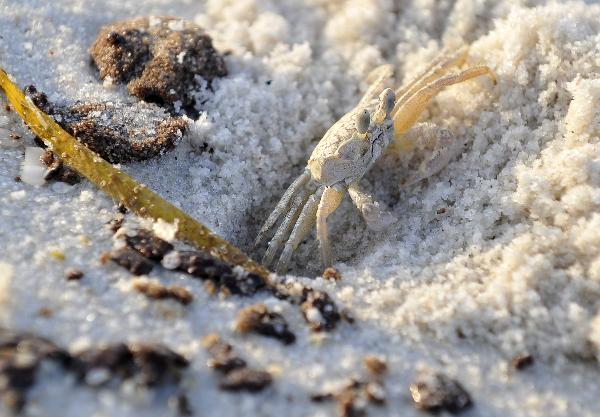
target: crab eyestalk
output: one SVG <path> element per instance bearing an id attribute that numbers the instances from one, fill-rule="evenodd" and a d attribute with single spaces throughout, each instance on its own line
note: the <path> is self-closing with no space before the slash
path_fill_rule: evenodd
<path id="1" fill-rule="evenodd" d="M 395 99 L 396 99 L 394 91 L 390 88 L 386 88 L 379 96 L 379 104 L 377 109 L 374 115 L 373 119 L 377 124 L 381 124 L 385 118 L 390 115 L 395 105 Z"/>
<path id="2" fill-rule="evenodd" d="M 356 115 L 356 128 L 359 134 L 363 136 L 366 134 L 370 125 L 371 119 L 370 115 L 367 109 L 364 109 Z"/>
<path id="3" fill-rule="evenodd" d="M 384 105 L 384 109 L 386 116 L 391 114 L 392 111 L 395 105 L 396 97 L 395 92 L 390 88 L 388 88 L 383 91 L 381 95 L 381 99 Z"/>

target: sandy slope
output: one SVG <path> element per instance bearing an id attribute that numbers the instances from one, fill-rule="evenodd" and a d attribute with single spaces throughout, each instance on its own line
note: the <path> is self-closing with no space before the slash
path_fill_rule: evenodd
<path id="1" fill-rule="evenodd" d="M 362 0 L 208 1 L 203 5 L 191 1 L 125 0 L 93 3 L 77 0 L 55 2 L 1 0 L 0 5 L 0 64 L 22 84 L 33 83 L 57 101 L 98 100 L 125 97 L 125 90 L 104 88 L 88 65 L 88 50 L 101 24 L 141 14 L 174 15 L 194 20 L 208 30 L 219 49 L 232 51 L 227 60 L 231 75 L 216 83 L 202 115 L 178 149 L 160 160 L 123 168 L 243 248 L 248 247 L 258 228 L 292 178 L 299 174 L 312 147 L 328 127 L 356 101 L 365 86 L 360 82 L 372 68 L 387 61 L 398 66 L 400 81 L 416 74 L 445 43 L 472 42 L 468 62 L 489 64 L 499 76 L 496 87 L 483 78 L 446 90 L 431 107 L 423 119 L 450 130 L 466 145 L 464 154 L 435 177 L 406 189 L 398 186 L 406 161 L 391 156 L 375 168 L 363 182 L 399 219 L 385 234 L 369 232 L 348 201 L 332 217 L 334 252 L 344 279 L 340 283 L 313 282 L 355 313 L 357 326 L 344 325 L 317 344 L 294 307 L 273 298 L 262 298 L 286 316 L 300 339 L 293 347 L 283 347 L 273 340 L 231 335 L 231 323 L 238 309 L 256 300 L 210 298 L 199 283 L 161 270 L 150 274 L 166 282 L 178 282 L 192 289 L 197 300 L 185 310 L 168 302 L 149 302 L 131 291 L 129 274 L 115 266 L 100 266 L 98 257 L 113 244 L 104 224 L 115 213 L 112 203 L 88 184 L 33 187 L 13 181 L 22 159 L 22 148 L 0 147 L 1 318 L 7 327 L 37 332 L 70 347 L 122 339 L 163 341 L 193 359 L 188 382 L 191 403 L 200 415 L 330 416 L 331 407 L 309 403 L 307 395 L 361 373 L 361 357 L 372 352 L 387 355 L 391 370 L 387 380 L 388 406 L 369 409 L 369 415 L 415 415 L 406 389 L 417 367 L 438 368 L 460 380 L 473 396 L 476 405 L 466 416 L 596 416 L 600 411 L 594 391 L 598 375 L 597 354 L 600 343 L 600 231 L 600 6 L 594 2 L 490 1 L 479 0 L 411 1 Z M 85 390 L 56 370 L 47 370 L 31 397 L 27 414 L 49 416 L 161 416 L 170 411 L 151 394 Z M 213 329 L 224 333 L 256 364 L 280 369 L 273 388 L 257 396 L 219 393 L 198 339 Z M 316 245 L 312 237 L 301 247 L 293 271 L 301 277 L 316 274 Z M 522 373 L 510 372 L 507 363 L 514 354 L 529 352 L 537 359 L 534 367 Z M 8 129 L 24 134 L 15 117 L 0 111 L 0 142 Z M 62 276 L 67 266 L 77 266 L 87 274 L 80 283 L 67 283 Z M 52 249 L 62 250 L 68 257 L 59 263 L 48 255 Z M 205 142 L 214 149 L 213 155 L 194 151 Z M 52 310 L 52 317 L 39 316 L 42 306 Z"/>

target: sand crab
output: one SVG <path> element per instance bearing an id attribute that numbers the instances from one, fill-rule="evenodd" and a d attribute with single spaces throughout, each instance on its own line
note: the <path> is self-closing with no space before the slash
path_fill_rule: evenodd
<path id="1" fill-rule="evenodd" d="M 336 210 L 347 193 L 371 228 L 384 228 L 392 222 L 393 217 L 359 187 L 359 181 L 386 150 L 393 141 L 401 144 L 403 136 L 415 123 L 431 99 L 445 87 L 487 74 L 495 81 L 495 74 L 486 66 L 474 66 L 453 74 L 446 75 L 452 67 L 463 65 L 468 51 L 466 46 L 453 53 L 443 52 L 414 80 L 395 91 L 384 86 L 393 78 L 393 68 L 390 64 L 378 67 L 368 77 L 369 87 L 357 106 L 348 112 L 327 131 L 314 150 L 303 173 L 290 185 L 260 230 L 254 244 L 255 248 L 261 243 L 267 233 L 283 218 L 263 257 L 263 265 L 270 266 L 278 253 L 283 247 L 277 268 L 280 273 L 285 271 L 293 253 L 315 224 L 324 268 L 332 265 L 332 259 L 327 227 L 327 217 Z M 440 171 L 454 155 L 443 154 L 443 146 L 421 164 L 420 172 L 414 178 L 421 179 Z"/>

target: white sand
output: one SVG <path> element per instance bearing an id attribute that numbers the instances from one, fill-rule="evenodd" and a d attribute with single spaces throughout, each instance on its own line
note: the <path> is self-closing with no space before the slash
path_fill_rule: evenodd
<path id="1" fill-rule="evenodd" d="M 360 81 L 376 65 L 393 62 L 404 81 L 425 65 L 445 43 L 472 42 L 468 63 L 485 63 L 498 73 L 498 85 L 481 78 L 442 92 L 422 119 L 448 129 L 467 145 L 463 154 L 439 174 L 422 183 L 403 189 L 398 186 L 406 162 L 391 157 L 376 166 L 363 182 L 399 219 L 385 234 L 369 232 L 348 201 L 332 216 L 332 238 L 343 280 L 336 284 L 314 280 L 359 319 L 355 327 L 345 324 L 317 344 L 294 306 L 268 297 L 266 303 L 281 309 L 299 338 L 291 348 L 258 336 L 239 337 L 231 334 L 231 324 L 239 308 L 263 298 L 214 300 L 198 282 L 156 269 L 150 275 L 166 283 L 179 282 L 192 290 L 196 301 L 186 309 L 167 302 L 149 301 L 131 291 L 131 280 L 126 270 L 98 264 L 100 253 L 111 248 L 111 236 L 103 225 L 115 213 L 111 202 L 88 183 L 35 187 L 13 181 L 23 157 L 23 147 L 9 147 L 7 130 L 29 137 L 13 115 L 0 110 L 0 255 L 1 318 L 4 326 L 36 332 L 69 347 L 122 339 L 162 341 L 192 359 L 187 385 L 192 406 L 202 416 L 327 416 L 333 406 L 310 404 L 308 395 L 362 373 L 361 358 L 373 352 L 387 356 L 391 371 L 386 381 L 388 406 L 369 409 L 369 416 L 414 415 L 407 388 L 416 369 L 422 366 L 437 368 L 458 379 L 472 395 L 476 406 L 466 416 L 598 416 L 600 407 L 596 398 L 600 337 L 600 183 L 600 6 L 596 2 L 490 1 L 478 0 L 393 2 L 385 0 L 271 0 L 191 1 L 127 0 L 96 2 L 65 0 L 59 2 L 0 0 L 0 63 L 21 85 L 32 83 L 56 101 L 125 99 L 124 88 L 106 89 L 90 69 L 88 50 L 101 24 L 139 15 L 175 15 L 192 19 L 206 28 L 221 51 L 229 50 L 230 76 L 217 82 L 203 113 L 178 149 L 160 160 L 123 168 L 239 246 L 247 249 L 259 226 L 291 180 L 300 173 L 308 155 L 326 129 L 356 102 L 365 86 Z M 156 396 L 80 388 L 58 371 L 47 370 L 30 396 L 28 416 L 163 416 L 173 412 Z M 212 330 L 223 332 L 254 365 L 277 369 L 274 387 L 258 395 L 221 393 L 198 340 Z M 311 236 L 301 248 L 291 271 L 310 278 L 318 271 L 316 244 Z M 521 373 L 510 372 L 507 363 L 515 353 L 531 352 L 536 365 Z M 65 282 L 63 272 L 72 265 L 86 272 L 81 283 Z M 215 150 L 214 155 L 193 152 L 205 141 Z M 67 260 L 57 262 L 48 253 L 61 249 Z M 38 313 L 43 306 L 54 312 L 48 319 Z"/>

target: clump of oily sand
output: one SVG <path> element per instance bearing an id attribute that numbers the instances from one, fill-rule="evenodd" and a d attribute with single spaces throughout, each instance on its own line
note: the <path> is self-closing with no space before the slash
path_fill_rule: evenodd
<path id="1" fill-rule="evenodd" d="M 141 103 L 108 102 L 100 103 L 79 103 L 69 106 L 59 106 L 49 102 L 47 97 L 44 93 L 38 92 L 34 86 L 27 86 L 26 93 L 39 108 L 51 116 L 67 131 L 88 147 L 110 162 L 115 163 L 125 162 L 134 160 L 139 161 L 159 156 L 174 148 L 177 142 L 182 138 L 187 126 L 187 121 L 180 117 L 169 117 L 161 110 L 155 106 Z"/>
<path id="2" fill-rule="evenodd" d="M 119 22 L 102 27 L 91 49 L 91 57 L 103 80 L 109 79 L 118 83 L 126 83 L 131 94 L 145 101 L 154 103 L 179 113 L 181 109 L 195 113 L 199 105 L 192 91 L 204 82 L 210 83 L 213 79 L 227 75 L 227 69 L 223 58 L 213 47 L 211 38 L 198 26 L 182 19 L 167 17 L 143 17 L 132 20 Z"/>

